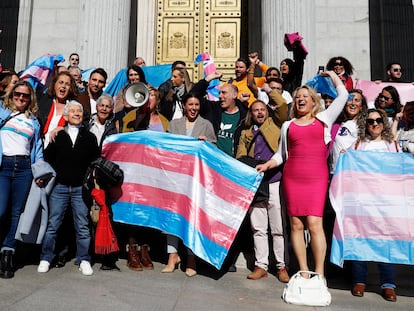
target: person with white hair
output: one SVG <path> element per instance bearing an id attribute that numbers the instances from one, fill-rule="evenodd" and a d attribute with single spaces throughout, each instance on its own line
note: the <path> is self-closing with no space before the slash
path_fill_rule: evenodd
<path id="1" fill-rule="evenodd" d="M 71 100 L 64 106 L 63 115 L 67 124 L 62 131 L 59 131 L 54 141 L 49 143 L 48 147 L 44 151 L 44 159 L 49 162 L 56 172 L 56 184 L 50 195 L 49 202 L 49 218 L 46 232 L 44 237 L 40 259 L 40 263 L 37 270 L 40 273 L 45 273 L 49 271 L 50 265 L 55 256 L 54 252 L 55 248 L 57 233 L 62 223 L 68 205 L 72 207 L 74 225 L 76 234 L 76 241 L 77 251 L 76 258 L 80 265 L 79 269 L 83 275 L 92 275 L 93 271 L 90 262 L 89 248 L 91 239 L 88 218 L 89 210 L 83 199 L 82 192 L 82 186 L 84 177 L 87 169 L 91 162 L 98 158 L 100 153 L 96 137 L 95 135 L 82 126 L 83 116 L 83 107 L 78 101 Z"/>

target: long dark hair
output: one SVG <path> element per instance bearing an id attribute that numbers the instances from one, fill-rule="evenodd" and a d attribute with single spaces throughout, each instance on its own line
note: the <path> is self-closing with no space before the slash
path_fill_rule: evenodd
<path id="1" fill-rule="evenodd" d="M 126 73 L 128 81 L 129 79 L 129 71 L 132 70 L 136 71 L 138 74 L 140 78 L 140 82 L 147 84 L 146 77 L 145 79 L 145 74 L 141 67 L 134 64 L 128 66 Z"/>
<path id="2" fill-rule="evenodd" d="M 402 108 L 402 107 L 399 94 L 397 89 L 394 87 L 390 85 L 388 85 L 383 88 L 381 92 L 382 94 L 382 91 L 386 91 L 390 93 L 392 100 L 393 98 L 393 103 L 391 107 L 391 108 L 384 109 L 388 116 L 394 118 L 396 114 L 400 112 Z M 379 105 L 379 95 L 378 95 L 375 101 L 375 107 L 378 109 L 382 109 Z"/>

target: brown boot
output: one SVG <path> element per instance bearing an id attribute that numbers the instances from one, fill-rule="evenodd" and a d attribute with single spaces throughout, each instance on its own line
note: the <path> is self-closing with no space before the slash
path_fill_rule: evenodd
<path id="1" fill-rule="evenodd" d="M 154 269 L 154 267 L 151 259 L 149 253 L 150 248 L 147 244 L 143 244 L 145 245 L 140 246 L 140 250 L 139 255 L 142 266 L 146 269 L 150 269 L 150 270 Z"/>
<path id="2" fill-rule="evenodd" d="M 144 270 L 143 269 L 139 258 L 139 246 L 136 244 L 127 244 L 126 246 L 126 250 L 128 254 L 127 265 L 131 270 L 140 271 Z"/>

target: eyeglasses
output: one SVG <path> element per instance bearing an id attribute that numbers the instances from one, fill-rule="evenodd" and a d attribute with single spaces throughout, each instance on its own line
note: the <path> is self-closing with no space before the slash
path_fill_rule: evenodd
<path id="1" fill-rule="evenodd" d="M 393 68 L 393 70 L 391 71 L 396 72 L 402 72 L 402 68 Z"/>
<path id="2" fill-rule="evenodd" d="M 30 100 L 31 94 L 29 93 L 24 93 L 16 91 L 15 92 L 14 90 L 13 95 L 15 98 L 19 98 L 22 97 L 24 101 L 25 100 Z"/>
<path id="3" fill-rule="evenodd" d="M 382 124 L 384 123 L 382 118 L 378 118 L 374 119 L 369 118 L 367 119 L 366 120 L 367 124 L 370 125 L 374 125 L 375 121 L 378 124 Z"/>
<path id="4" fill-rule="evenodd" d="M 379 93 L 378 98 L 382 98 L 386 101 L 391 100 L 389 99 L 393 99 L 387 96 L 382 95 L 384 94 L 380 94 Z"/>

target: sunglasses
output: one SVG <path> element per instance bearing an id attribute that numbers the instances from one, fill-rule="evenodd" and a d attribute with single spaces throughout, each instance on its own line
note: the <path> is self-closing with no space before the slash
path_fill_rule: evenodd
<path id="1" fill-rule="evenodd" d="M 342 62 L 337 62 L 336 61 L 335 66 L 343 66 Z"/>
<path id="2" fill-rule="evenodd" d="M 400 68 L 395 68 L 391 71 L 396 72 L 402 72 L 402 69 Z"/>
<path id="3" fill-rule="evenodd" d="M 29 93 L 24 93 L 16 91 L 15 92 L 14 90 L 13 95 L 15 98 L 19 98 L 22 97 L 24 101 L 25 100 L 30 100 L 31 96 L 31 94 Z"/>
<path id="4" fill-rule="evenodd" d="M 70 60 L 75 61 L 79 61 L 79 59 L 77 58 L 73 58 Z"/>
<path id="5" fill-rule="evenodd" d="M 378 124 L 382 124 L 384 123 L 382 118 L 378 118 L 374 119 L 369 118 L 367 119 L 366 120 L 367 124 L 370 125 L 374 125 L 375 121 Z"/>
<path id="6" fill-rule="evenodd" d="M 386 101 L 391 100 L 389 99 L 393 99 L 387 96 L 382 95 L 384 94 L 380 94 L 379 93 L 378 98 L 382 98 Z"/>

